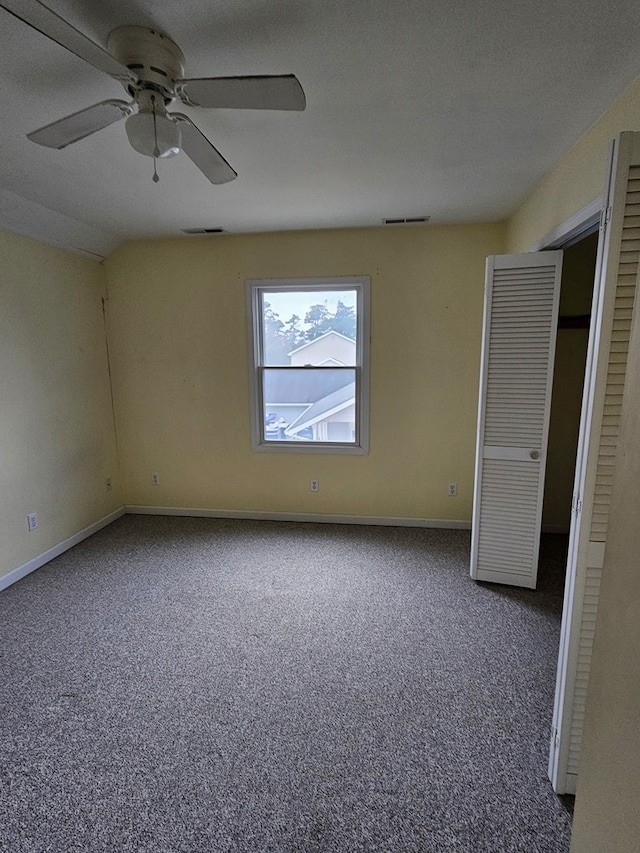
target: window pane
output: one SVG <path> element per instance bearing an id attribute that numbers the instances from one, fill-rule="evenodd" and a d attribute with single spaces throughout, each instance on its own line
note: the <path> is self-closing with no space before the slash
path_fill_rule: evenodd
<path id="1" fill-rule="evenodd" d="M 357 362 L 356 336 L 357 332 L 357 289 L 312 290 L 261 290 L 262 362 L 265 366 L 284 365 L 300 366 L 307 365 L 340 365 L 355 366 Z"/>
<path id="2" fill-rule="evenodd" d="M 316 369 L 273 369 L 265 368 L 262 372 L 264 411 L 264 438 L 269 441 L 328 442 L 356 443 L 356 431 L 355 401 L 356 397 L 356 370 L 351 368 L 341 369 L 322 368 Z"/>
<path id="3" fill-rule="evenodd" d="M 247 281 L 246 288 L 249 323 L 251 410 L 251 443 L 255 451 L 295 452 L 363 454 L 368 452 L 369 331 L 370 280 L 368 276 L 340 276 L 333 278 L 293 278 Z"/>

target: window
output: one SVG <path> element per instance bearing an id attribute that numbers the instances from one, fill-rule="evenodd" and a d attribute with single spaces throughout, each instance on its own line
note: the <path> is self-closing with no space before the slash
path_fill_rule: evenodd
<path id="1" fill-rule="evenodd" d="M 323 279 L 256 280 L 247 282 L 250 352 L 252 439 L 253 449 L 307 452 L 367 453 L 368 447 L 369 277 L 339 277 Z"/>

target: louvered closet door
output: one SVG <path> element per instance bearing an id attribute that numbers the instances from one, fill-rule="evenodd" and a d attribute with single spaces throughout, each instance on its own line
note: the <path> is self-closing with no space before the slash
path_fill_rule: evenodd
<path id="1" fill-rule="evenodd" d="M 481 378 L 480 384 L 471 559 L 471 575 L 474 579 L 534 588 L 536 583 L 545 468 L 562 260 L 562 252 L 544 252 L 517 255 L 495 256 L 487 260 Z"/>
<path id="2" fill-rule="evenodd" d="M 640 133 L 622 133 L 613 146 L 600 235 L 577 460 L 567 571 L 567 580 L 561 634 L 549 766 L 549 774 L 556 793 L 576 793 L 592 653 L 608 530 L 610 499 L 617 454 L 622 403 L 625 392 L 627 365 L 632 318 L 638 302 L 637 292 L 640 269 Z"/>

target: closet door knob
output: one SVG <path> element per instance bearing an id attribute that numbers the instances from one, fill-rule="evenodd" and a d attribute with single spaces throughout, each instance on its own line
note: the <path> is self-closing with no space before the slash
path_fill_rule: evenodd
<path id="1" fill-rule="evenodd" d="M 539 459 L 540 455 L 539 451 L 533 449 L 530 453 L 530 459 L 535 460 Z"/>

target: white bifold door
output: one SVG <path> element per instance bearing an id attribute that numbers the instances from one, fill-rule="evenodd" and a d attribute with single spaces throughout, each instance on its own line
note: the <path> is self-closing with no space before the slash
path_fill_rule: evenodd
<path id="1" fill-rule="evenodd" d="M 627 379 L 627 362 L 633 313 L 638 310 L 637 288 L 640 265 L 640 133 L 627 132 L 620 135 L 613 145 L 600 231 L 578 448 L 565 594 L 550 750 L 549 773 L 556 793 L 575 793 L 578 775 L 593 645 L 608 536 L 610 499 L 617 461 L 620 420 Z"/>
<path id="2" fill-rule="evenodd" d="M 536 584 L 547 446 L 561 276 L 562 252 L 554 251 L 491 257 L 487 259 L 482 354 L 479 400 L 471 555 L 471 575 L 474 579 L 534 588 Z"/>

